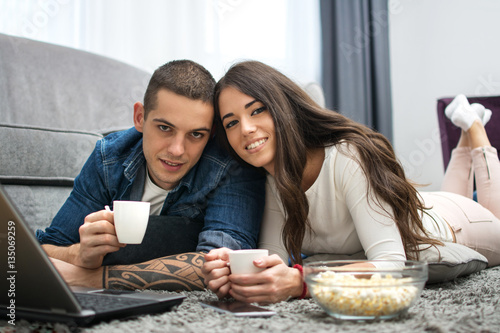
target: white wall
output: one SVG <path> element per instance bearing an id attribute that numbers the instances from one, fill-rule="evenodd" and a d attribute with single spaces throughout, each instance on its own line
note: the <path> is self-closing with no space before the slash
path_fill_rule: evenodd
<path id="1" fill-rule="evenodd" d="M 391 57 L 394 141 L 396 152 L 403 163 L 410 179 L 422 184 L 430 184 L 425 190 L 439 190 L 444 172 L 436 109 L 437 98 L 451 97 L 461 93 L 470 96 L 500 95 L 500 1 L 496 0 L 389 0 L 389 20 Z"/>

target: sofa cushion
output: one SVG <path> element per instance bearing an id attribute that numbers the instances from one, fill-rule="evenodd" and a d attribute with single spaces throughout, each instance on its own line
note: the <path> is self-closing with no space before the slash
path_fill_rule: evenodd
<path id="1" fill-rule="evenodd" d="M 0 115 L 1 123 L 28 125 L 63 129 L 80 130 L 105 133 L 126 128 L 133 126 L 133 106 L 135 102 L 142 101 L 151 73 L 113 59 L 75 49 L 8 35 L 0 34 Z"/>
<path id="2" fill-rule="evenodd" d="M 2 185 L 3 188 L 33 232 L 39 229 L 43 230 L 50 225 L 51 222 L 71 192 L 72 186 L 36 186 L 14 185 Z"/>
<path id="3" fill-rule="evenodd" d="M 463 276 L 479 271 L 487 267 L 488 263 L 487 259 L 479 253 L 461 244 L 445 242 L 443 246 L 430 247 L 426 246 L 422 247 L 423 249 L 420 253 L 420 261 L 426 261 L 428 264 L 428 284 L 442 282 L 455 279 L 456 277 Z M 362 260 L 367 258 L 363 252 L 359 252 L 352 255 L 322 254 L 318 254 L 310 256 L 303 261 L 305 262 L 339 260 Z"/>
<path id="4" fill-rule="evenodd" d="M 68 131 L 26 126 L 0 124 L 0 141 L 3 142 L 0 152 L 0 182 L 5 184 L 30 185 L 61 185 L 72 186 L 74 178 L 78 175 L 83 165 L 94 148 L 96 142 L 103 136 L 99 134 L 77 131 Z"/>

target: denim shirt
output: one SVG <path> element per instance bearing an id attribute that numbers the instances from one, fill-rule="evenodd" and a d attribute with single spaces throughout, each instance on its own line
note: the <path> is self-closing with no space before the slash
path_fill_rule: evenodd
<path id="1" fill-rule="evenodd" d="M 211 138 L 198 162 L 167 195 L 160 215 L 187 217 L 196 221 L 201 221 L 204 225 L 198 239 L 197 251 L 206 252 L 214 248 L 223 247 L 234 249 L 256 248 L 265 201 L 265 177 L 260 171 L 243 166 L 234 160 Z M 41 244 L 65 246 L 79 242 L 79 228 L 88 214 L 101 210 L 107 205 L 112 205 L 113 200 L 141 200 L 146 176 L 146 163 L 142 147 L 142 133 L 132 128 L 127 130 L 111 134 L 98 141 L 93 152 L 76 178 L 72 192 L 47 229 L 36 231 L 36 236 Z"/>

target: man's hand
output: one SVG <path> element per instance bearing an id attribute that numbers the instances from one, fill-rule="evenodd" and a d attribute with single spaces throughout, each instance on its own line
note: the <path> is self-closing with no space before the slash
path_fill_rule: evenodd
<path id="1" fill-rule="evenodd" d="M 80 244 L 78 248 L 78 254 L 75 263 L 77 265 L 86 268 L 97 268 L 101 266 L 104 256 L 109 253 L 117 251 L 126 245 L 118 242 L 114 225 L 114 213 L 106 210 L 102 210 L 97 212 L 90 214 L 85 218 L 84 223 L 79 229 L 80 237 Z"/>
<path id="2" fill-rule="evenodd" d="M 114 216 L 112 212 L 103 210 L 88 215 L 85 219 L 83 225 L 79 228 L 80 242 L 69 246 L 58 246 L 47 244 L 41 245 L 50 258 L 54 258 L 85 268 L 94 269 L 101 266 L 104 256 L 109 253 L 117 251 L 126 245 L 118 242 L 114 225 Z"/>
<path id="3" fill-rule="evenodd" d="M 223 298 L 229 295 L 229 291 L 231 287 L 229 279 L 230 270 L 228 266 L 229 260 L 229 253 L 231 250 L 227 248 L 218 248 L 220 249 L 215 249 L 206 254 L 204 258 L 205 262 L 202 267 L 202 272 L 204 276 L 204 282 L 208 289 L 214 292 L 219 298 Z"/>
<path id="4" fill-rule="evenodd" d="M 80 286 L 96 288 L 102 288 L 102 282 L 103 268 L 101 267 L 97 269 L 88 269 L 77 266 L 58 259 L 50 258 L 52 262 L 60 274 L 69 286 Z"/>

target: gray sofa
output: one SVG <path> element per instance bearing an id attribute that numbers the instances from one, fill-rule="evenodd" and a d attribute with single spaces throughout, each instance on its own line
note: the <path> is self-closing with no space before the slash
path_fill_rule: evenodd
<path id="1" fill-rule="evenodd" d="M 34 230 L 48 226 L 72 189 L 73 182 L 97 141 L 108 133 L 133 126 L 133 103 L 143 100 L 143 95 L 151 74 L 147 72 L 108 58 L 73 49 L 16 37 L 0 34 L 0 182 L 30 225 Z"/>

